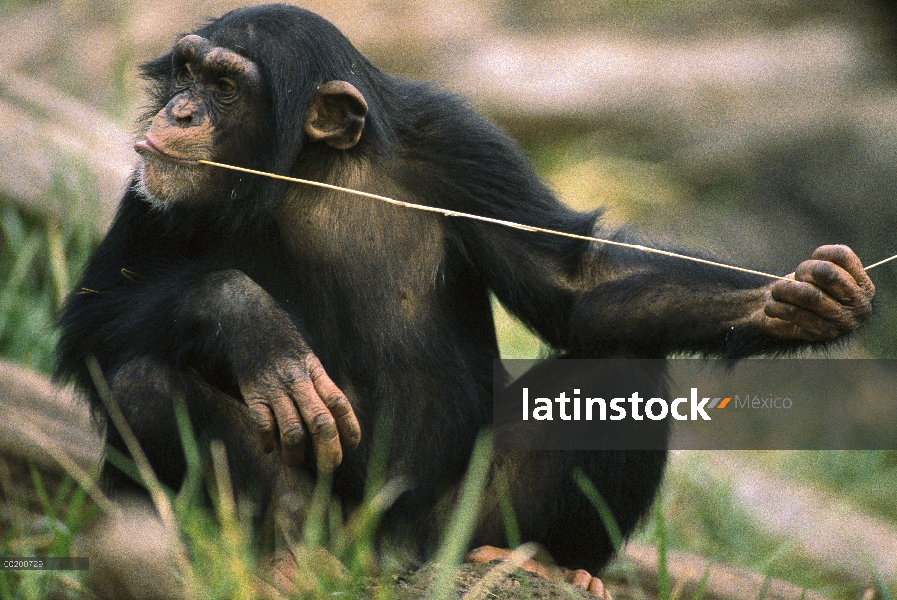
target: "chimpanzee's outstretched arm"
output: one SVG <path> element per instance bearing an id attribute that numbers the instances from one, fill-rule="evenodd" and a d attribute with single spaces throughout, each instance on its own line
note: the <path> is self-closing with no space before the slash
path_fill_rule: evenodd
<path id="1" fill-rule="evenodd" d="M 550 344 L 575 356 L 619 356 L 662 357 L 678 351 L 728 356 L 782 352 L 804 345 L 829 341 L 856 329 L 869 315 L 874 288 L 853 252 L 842 246 L 821 248 L 795 270 L 795 282 L 771 283 L 769 279 L 655 254 L 454 218 L 448 224 L 458 251 L 505 305 Z M 578 235 L 633 242 L 641 241 L 598 228 L 598 212 L 583 215 L 563 205 L 537 176 L 526 158 L 504 134 L 465 107 L 446 102 L 439 113 L 417 127 L 430 154 L 417 177 L 406 177 L 401 183 L 421 198 L 437 198 L 444 208 Z"/>
<path id="2" fill-rule="evenodd" d="M 773 281 L 720 268 L 620 248 L 489 226 L 467 226 L 464 234 L 469 254 L 482 270 L 499 300 L 554 346 L 578 357 L 619 356 L 660 357 L 680 351 L 732 357 L 792 350 L 803 345 L 825 343 L 852 332 L 870 316 L 874 288 L 855 254 L 846 246 L 823 246 L 798 266 L 791 281 Z M 591 219 L 559 206 L 548 220 L 549 228 L 592 232 Z"/>
<path id="3" fill-rule="evenodd" d="M 572 348 L 585 350 L 602 343 L 598 335 L 612 340 L 620 347 L 628 340 L 647 344 L 637 350 L 642 354 L 693 351 L 735 357 L 750 354 L 788 351 L 802 345 L 828 342 L 854 331 L 870 314 L 874 288 L 855 254 L 846 246 L 825 246 L 816 250 L 811 259 L 801 263 L 790 281 L 752 281 L 756 287 L 743 287 L 754 278 L 734 278 L 714 271 L 714 267 L 691 269 L 681 264 L 665 263 L 661 269 L 647 261 L 642 273 L 596 281 L 596 286 L 576 300 L 571 315 Z M 610 310 L 606 303 L 609 296 L 632 310 Z M 670 275 L 668 269 L 675 269 L 675 275 Z"/>

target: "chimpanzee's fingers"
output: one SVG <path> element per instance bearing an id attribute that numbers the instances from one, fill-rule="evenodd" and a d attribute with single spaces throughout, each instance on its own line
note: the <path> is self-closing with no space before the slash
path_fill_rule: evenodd
<path id="1" fill-rule="evenodd" d="M 280 435 L 282 458 L 289 465 L 298 466 L 304 461 L 306 430 L 297 407 L 290 397 L 281 392 L 276 395 L 270 402 Z"/>
<path id="2" fill-rule="evenodd" d="M 857 256 L 846 246 L 821 246 L 815 251 L 812 259 L 802 262 L 788 279 L 775 282 L 770 289 L 771 300 L 764 305 L 764 313 L 774 320 L 768 325 L 782 337 L 814 341 L 825 341 L 850 332 L 860 326 L 871 314 L 874 289 Z"/>
<path id="3" fill-rule="evenodd" d="M 790 303 L 771 301 L 764 306 L 764 313 L 774 321 L 769 325 L 782 336 L 791 339 L 801 339 L 809 341 L 823 341 L 832 339 L 838 336 L 842 331 L 835 324 L 821 317 L 816 313 Z"/>
<path id="4" fill-rule="evenodd" d="M 819 287 L 809 282 L 792 280 L 780 280 L 771 285 L 771 299 L 777 302 L 795 306 L 816 314 L 825 319 L 836 320 L 842 316 L 843 308 L 840 303 L 829 296 Z"/>
<path id="5" fill-rule="evenodd" d="M 863 267 L 859 257 L 848 247 L 844 245 L 829 245 L 825 246 L 821 246 L 813 252 L 812 259 L 829 261 L 836 264 L 848 272 L 854 280 L 870 299 L 874 294 L 875 288 L 871 280 Z"/>
<path id="6" fill-rule="evenodd" d="M 830 297 L 840 304 L 850 307 L 856 306 L 866 301 L 866 295 L 864 291 L 849 272 L 836 264 L 828 261 L 811 259 L 803 262 L 797 267 L 794 277 L 796 281 L 810 284 L 825 292 Z"/>
<path id="7" fill-rule="evenodd" d="M 335 419 L 319 396 L 310 377 L 295 378 L 291 387 L 295 405 L 301 414 L 302 421 L 306 424 L 310 433 L 319 471 L 324 472 L 331 472 L 342 462 L 342 451 Z"/>
<path id="8" fill-rule="evenodd" d="M 318 395 L 323 401 L 330 413 L 334 417 L 339 434 L 340 443 L 347 448 L 355 448 L 361 440 L 361 429 L 353 409 L 347 398 L 328 375 L 317 357 L 313 354 L 309 354 L 306 359 L 306 365 Z"/>
<path id="9" fill-rule="evenodd" d="M 247 401 L 249 413 L 259 435 L 261 444 L 264 452 L 269 453 L 276 449 L 276 438 L 277 426 L 274 414 L 270 406 L 266 400 L 262 399 L 251 399 Z"/>

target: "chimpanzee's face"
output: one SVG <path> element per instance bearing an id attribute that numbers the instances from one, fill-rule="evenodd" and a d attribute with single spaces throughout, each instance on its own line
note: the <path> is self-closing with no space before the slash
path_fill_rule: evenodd
<path id="1" fill-rule="evenodd" d="M 151 203 L 162 207 L 179 202 L 203 203 L 229 198 L 233 187 L 233 176 L 196 161 L 206 160 L 246 166 L 266 125 L 263 120 L 267 105 L 267 91 L 260 71 L 255 63 L 229 49 L 217 47 L 211 42 L 197 35 L 188 35 L 181 39 L 173 49 L 170 99 L 154 117 L 144 139 L 137 142 L 134 149 L 143 156 L 137 168 L 137 186 Z"/>

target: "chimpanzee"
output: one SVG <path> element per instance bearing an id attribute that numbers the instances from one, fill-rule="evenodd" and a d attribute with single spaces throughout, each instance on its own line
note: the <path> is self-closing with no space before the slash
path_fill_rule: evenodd
<path id="1" fill-rule="evenodd" d="M 369 63 L 333 25 L 313 13 L 281 4 L 237 9 L 181 38 L 170 52 L 142 67 L 151 86 L 152 108 L 142 122 L 143 138 L 134 145 L 141 158 L 112 225 L 62 312 L 57 374 L 84 389 L 101 417 L 104 410 L 84 362 L 93 356 L 163 483 L 178 487 L 186 470 L 170 399 L 184 397 L 197 432 L 225 442 L 235 483 L 242 490 L 254 489 L 266 503 L 285 464 L 315 476 L 302 454 L 311 447 L 320 472 L 332 472 L 334 493 L 351 505 L 362 498 L 375 422 L 390 422 L 388 472 L 406 476 L 411 488 L 394 504 L 383 523 L 384 535 L 402 539 L 424 558 L 439 536 L 438 505 L 457 490 L 478 433 L 491 421 L 492 360 L 498 356 L 490 292 L 562 356 L 659 358 L 681 351 L 728 357 L 779 353 L 827 342 L 855 330 L 868 317 L 874 289 L 855 254 L 844 246 L 823 246 L 797 268 L 793 280 L 770 283 L 754 276 L 603 245 L 411 210 L 345 194 L 217 169 L 196 161 L 205 159 L 340 185 L 404 200 L 584 235 L 627 236 L 600 230 L 599 213 L 577 213 L 558 201 L 507 137 L 458 98 L 430 85 L 384 74 Z M 624 534 L 631 532 L 654 498 L 667 456 L 661 452 L 495 452 L 490 481 L 505 480 L 523 539 L 541 542 L 560 564 L 596 571 L 614 552 L 599 519 L 569 474 L 577 466 L 596 484 Z M 489 487 L 475 536 L 476 545 L 507 546 L 495 490 Z M 127 479 L 107 468 L 112 487 L 127 488 Z M 121 437 L 110 427 L 109 444 L 123 451 Z"/>

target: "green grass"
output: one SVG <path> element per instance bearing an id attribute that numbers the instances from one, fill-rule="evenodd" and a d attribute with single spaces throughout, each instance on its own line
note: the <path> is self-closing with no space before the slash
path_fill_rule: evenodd
<path id="1" fill-rule="evenodd" d="M 0 555 L 12 557 L 69 556 L 75 538 L 82 529 L 95 518 L 99 511 L 87 498 L 87 493 L 69 477 L 65 477 L 52 493 L 45 485 L 44 479 L 35 468 L 30 469 L 33 494 L 29 494 L 29 499 L 36 499 L 39 505 L 37 510 L 27 504 L 24 496 L 9 492 L 15 489 L 8 466 L 5 462 L 0 461 L 0 487 L 10 502 L 3 507 L 11 514 L 0 521 L 5 526 L 0 541 Z M 0 571 L 0 599 L 39 600 L 53 596 L 58 599 L 87 597 L 82 591 L 82 572 L 24 570 L 20 571 Z"/>
<path id="2" fill-rule="evenodd" d="M 287 532 L 297 567 L 297 589 L 292 593 L 281 594 L 265 582 L 270 581 L 270 562 L 261 561 L 253 526 L 253 506 L 248 500 L 234 498 L 222 444 L 213 442 L 207 453 L 202 453 L 190 430 L 182 402 L 178 411 L 187 464 L 187 482 L 178 493 L 167 490 L 153 500 L 159 514 L 173 516 L 168 530 L 174 532 L 172 564 L 182 584 L 185 598 L 222 599 L 357 597 L 392 599 L 395 574 L 387 561 L 382 569 L 376 558 L 374 535 L 382 516 L 406 486 L 401 480 L 384 480 L 383 459 L 389 428 L 378 428 L 364 503 L 346 516 L 342 507 L 331 495 L 329 478 L 321 477 L 313 487 L 310 504 L 298 538 Z M 85 491 L 66 477 L 51 495 L 37 471 L 32 468 L 33 492 L 27 496 L 37 498 L 37 511 L 19 494 L 11 507 L 14 514 L 0 542 L 0 556 L 77 556 L 76 538 L 101 510 L 89 500 Z M 436 559 L 437 575 L 433 584 L 433 597 L 450 598 L 455 567 L 462 562 L 474 528 L 491 456 L 491 438 L 484 434 L 478 441 L 457 503 L 446 512 L 447 523 Z M 0 570 L 0 599 L 87 598 L 85 572 Z M 131 465 L 128 470 L 151 489 L 159 487 L 152 476 Z M 0 483 L 5 491 L 13 488 L 6 464 L 0 460 Z M 142 542 L 143 529 L 135 529 L 135 541 Z M 205 498 L 211 498 L 211 507 L 206 505 Z"/>
<path id="3" fill-rule="evenodd" d="M 86 224 L 63 228 L 58 222 L 18 210 L 0 199 L 0 356 L 44 372 L 52 371 L 54 349 L 57 337 L 53 324 L 64 299 L 96 242 L 92 229 Z"/>

